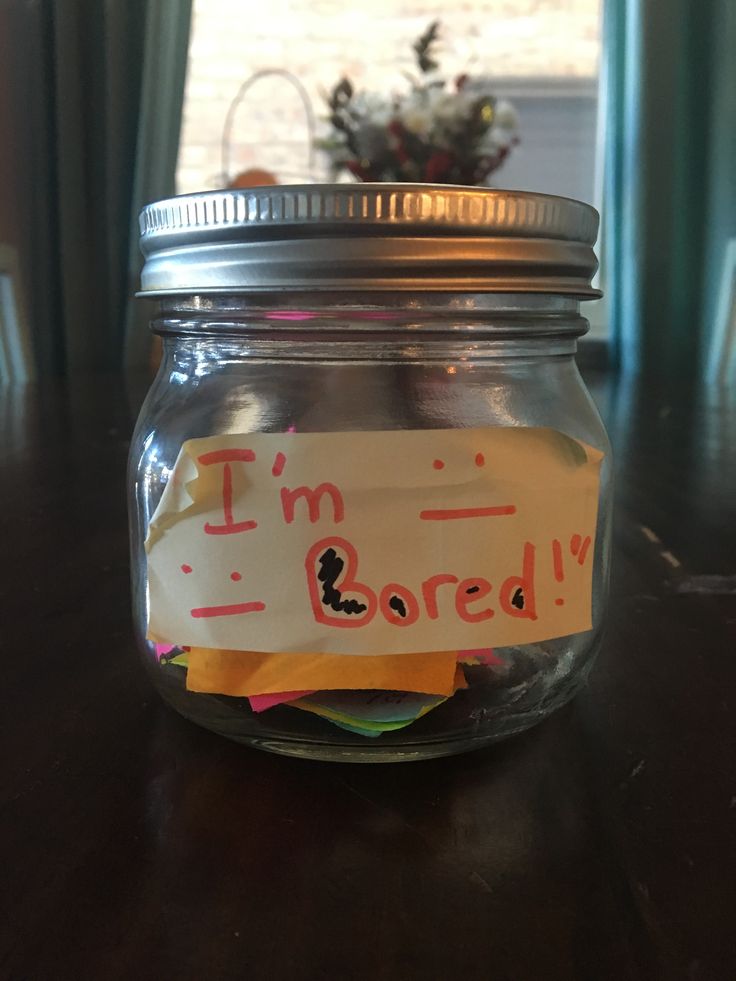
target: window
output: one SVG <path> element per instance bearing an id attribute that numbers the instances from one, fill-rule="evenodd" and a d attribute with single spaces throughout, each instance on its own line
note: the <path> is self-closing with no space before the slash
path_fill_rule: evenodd
<path id="1" fill-rule="evenodd" d="M 600 0 L 485 0 L 453 9 L 441 0 L 376 0 L 347 10 L 341 0 L 274 0 L 258 7 L 240 0 L 195 0 L 178 175 L 178 190 L 186 192 L 221 186 L 221 138 L 228 107 L 244 80 L 263 68 L 286 68 L 303 82 L 318 116 L 323 115 L 321 94 L 346 73 L 357 86 L 387 92 L 403 85 L 402 71 L 414 71 L 411 44 L 435 17 L 442 22 L 441 69 L 450 76 L 466 71 L 494 75 L 497 94 L 511 97 L 521 118 L 521 143 L 495 179 L 504 186 L 569 194 L 588 200 L 593 199 Z M 297 92 L 281 79 L 264 78 L 247 93 L 234 121 L 231 145 L 232 166 L 237 169 L 256 166 L 272 170 L 283 180 L 307 178 L 307 120 Z M 318 159 L 315 177 L 325 176 L 324 163 Z"/>

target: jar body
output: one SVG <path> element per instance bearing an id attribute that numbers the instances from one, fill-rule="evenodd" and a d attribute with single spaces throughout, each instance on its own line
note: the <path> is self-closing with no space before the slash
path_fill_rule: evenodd
<path id="1" fill-rule="evenodd" d="M 611 454 L 605 431 L 574 363 L 575 337 L 582 329 L 575 300 L 547 297 L 438 297 L 424 296 L 333 303 L 302 297 L 276 305 L 232 296 L 206 302 L 193 298 L 168 303 L 155 327 L 165 336 L 163 361 L 141 413 L 131 447 L 130 496 L 134 614 L 138 644 L 145 666 L 164 699 L 185 716 L 230 738 L 277 752 L 321 759 L 393 761 L 443 755 L 477 747 L 530 727 L 569 699 L 585 679 L 601 639 L 608 586 L 611 502 Z M 333 726 L 328 719 L 283 705 L 254 713 L 247 698 L 187 691 L 185 667 L 160 657 L 160 648 L 147 637 L 149 589 L 145 536 L 184 442 L 193 438 L 246 433 L 310 433 L 448 430 L 493 427 L 548 427 L 602 452 L 592 577 L 592 629 L 535 643 L 495 648 L 492 660 L 464 668 L 467 686 L 409 726 L 371 738 Z"/>

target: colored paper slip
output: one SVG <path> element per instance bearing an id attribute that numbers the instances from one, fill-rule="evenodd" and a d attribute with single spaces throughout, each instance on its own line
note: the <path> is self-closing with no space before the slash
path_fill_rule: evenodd
<path id="1" fill-rule="evenodd" d="M 238 651 L 191 647 L 186 685 L 190 691 L 231 695 L 241 697 L 309 690 L 379 689 L 418 692 L 428 694 L 449 696 L 455 691 L 456 651 L 357 657 L 327 654 L 273 654 L 249 651 Z"/>
<path id="2" fill-rule="evenodd" d="M 298 700 L 292 703 L 293 707 L 308 711 L 336 724 L 346 726 L 364 733 L 392 731 L 398 730 L 406 727 L 447 700 L 445 697 L 434 697 L 422 696 L 423 702 L 405 710 L 410 713 L 403 718 L 390 720 L 386 719 L 371 719 L 347 712 L 337 711 L 322 699 L 321 704 L 309 699 Z"/>
<path id="3" fill-rule="evenodd" d="M 308 700 L 292 702 L 293 707 L 305 710 L 337 724 L 343 724 L 369 732 L 376 732 L 393 731 L 406 727 L 416 720 L 419 716 L 413 717 L 408 719 L 391 722 L 376 723 L 332 712 L 319 706 L 310 704 Z"/>
<path id="4" fill-rule="evenodd" d="M 374 691 L 318 691 L 303 699 L 313 706 L 317 706 L 333 713 L 367 722 L 386 723 L 410 720 L 447 700 L 445 696 L 435 696 L 405 691 L 378 690 Z M 452 693 L 468 686 L 461 667 L 456 667 Z"/>
<path id="5" fill-rule="evenodd" d="M 409 692 L 375 691 L 346 691 L 330 692 L 320 691 L 300 700 L 300 707 L 305 707 L 306 702 L 311 707 L 355 720 L 381 724 L 410 721 L 444 701 L 445 696 L 431 696 Z"/>
<path id="6" fill-rule="evenodd" d="M 458 651 L 458 663 L 468 665 L 477 665 L 494 666 L 498 667 L 505 666 L 505 662 L 495 654 L 492 649 L 478 649 L 474 650 L 468 650 Z"/>
<path id="7" fill-rule="evenodd" d="M 346 730 L 365 736 L 372 736 L 405 728 L 440 705 L 448 699 L 444 696 L 431 696 L 399 691 L 365 691 L 327 692 L 321 691 L 312 696 L 290 703 L 294 707 L 313 713 Z M 461 668 L 457 666 L 454 681 L 455 690 L 468 686 Z"/>
<path id="8" fill-rule="evenodd" d="M 357 735 L 359 735 L 370 738 L 376 738 L 383 734 L 383 730 L 373 730 L 365 729 L 342 722 L 338 722 L 334 720 L 329 720 L 334 725 L 342 729 Z"/>
<path id="9" fill-rule="evenodd" d="M 250 696 L 249 700 L 252 710 L 257 713 L 262 712 L 281 704 L 289 703 L 301 698 L 314 694 L 314 692 L 309 690 L 303 691 L 292 691 L 269 694 Z"/>

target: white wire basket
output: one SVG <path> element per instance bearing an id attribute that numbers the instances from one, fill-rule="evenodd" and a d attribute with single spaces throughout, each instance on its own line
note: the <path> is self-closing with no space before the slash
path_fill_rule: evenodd
<path id="1" fill-rule="evenodd" d="M 233 133 L 237 113 L 246 96 L 255 84 L 266 78 L 277 77 L 289 83 L 298 93 L 304 112 L 307 133 L 304 168 L 287 171 L 279 168 L 275 178 L 295 183 L 319 183 L 325 180 L 324 175 L 317 172 L 315 147 L 316 133 L 316 119 L 311 98 L 304 85 L 297 76 L 285 69 L 279 68 L 268 68 L 257 71 L 243 82 L 228 109 L 222 133 L 221 148 L 221 172 L 219 176 L 220 186 L 230 186 L 238 174 L 231 171 L 233 156 Z M 261 139 L 251 146 L 263 146 L 265 140 Z M 280 141 L 273 141 L 270 146 L 278 146 Z"/>

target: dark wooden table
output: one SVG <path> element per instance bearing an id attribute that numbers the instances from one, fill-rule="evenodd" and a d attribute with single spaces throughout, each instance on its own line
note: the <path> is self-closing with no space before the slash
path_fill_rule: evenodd
<path id="1" fill-rule="evenodd" d="M 736 976 L 736 413 L 733 400 L 598 378 L 592 387 L 610 428 L 618 463 L 616 556 L 611 619 L 605 647 L 587 688 L 574 702 L 536 730 L 491 750 L 422 764 L 370 766 L 306 763 L 252 752 L 193 727 L 165 707 L 150 688 L 131 650 L 124 485 L 127 440 L 140 392 L 117 379 L 97 378 L 4 393 L 2 424 L 2 610 L 0 691 L 4 752 L 0 790 L 0 978 L 4 981 L 189 981 L 232 979 L 539 981 L 733 981 Z"/>

